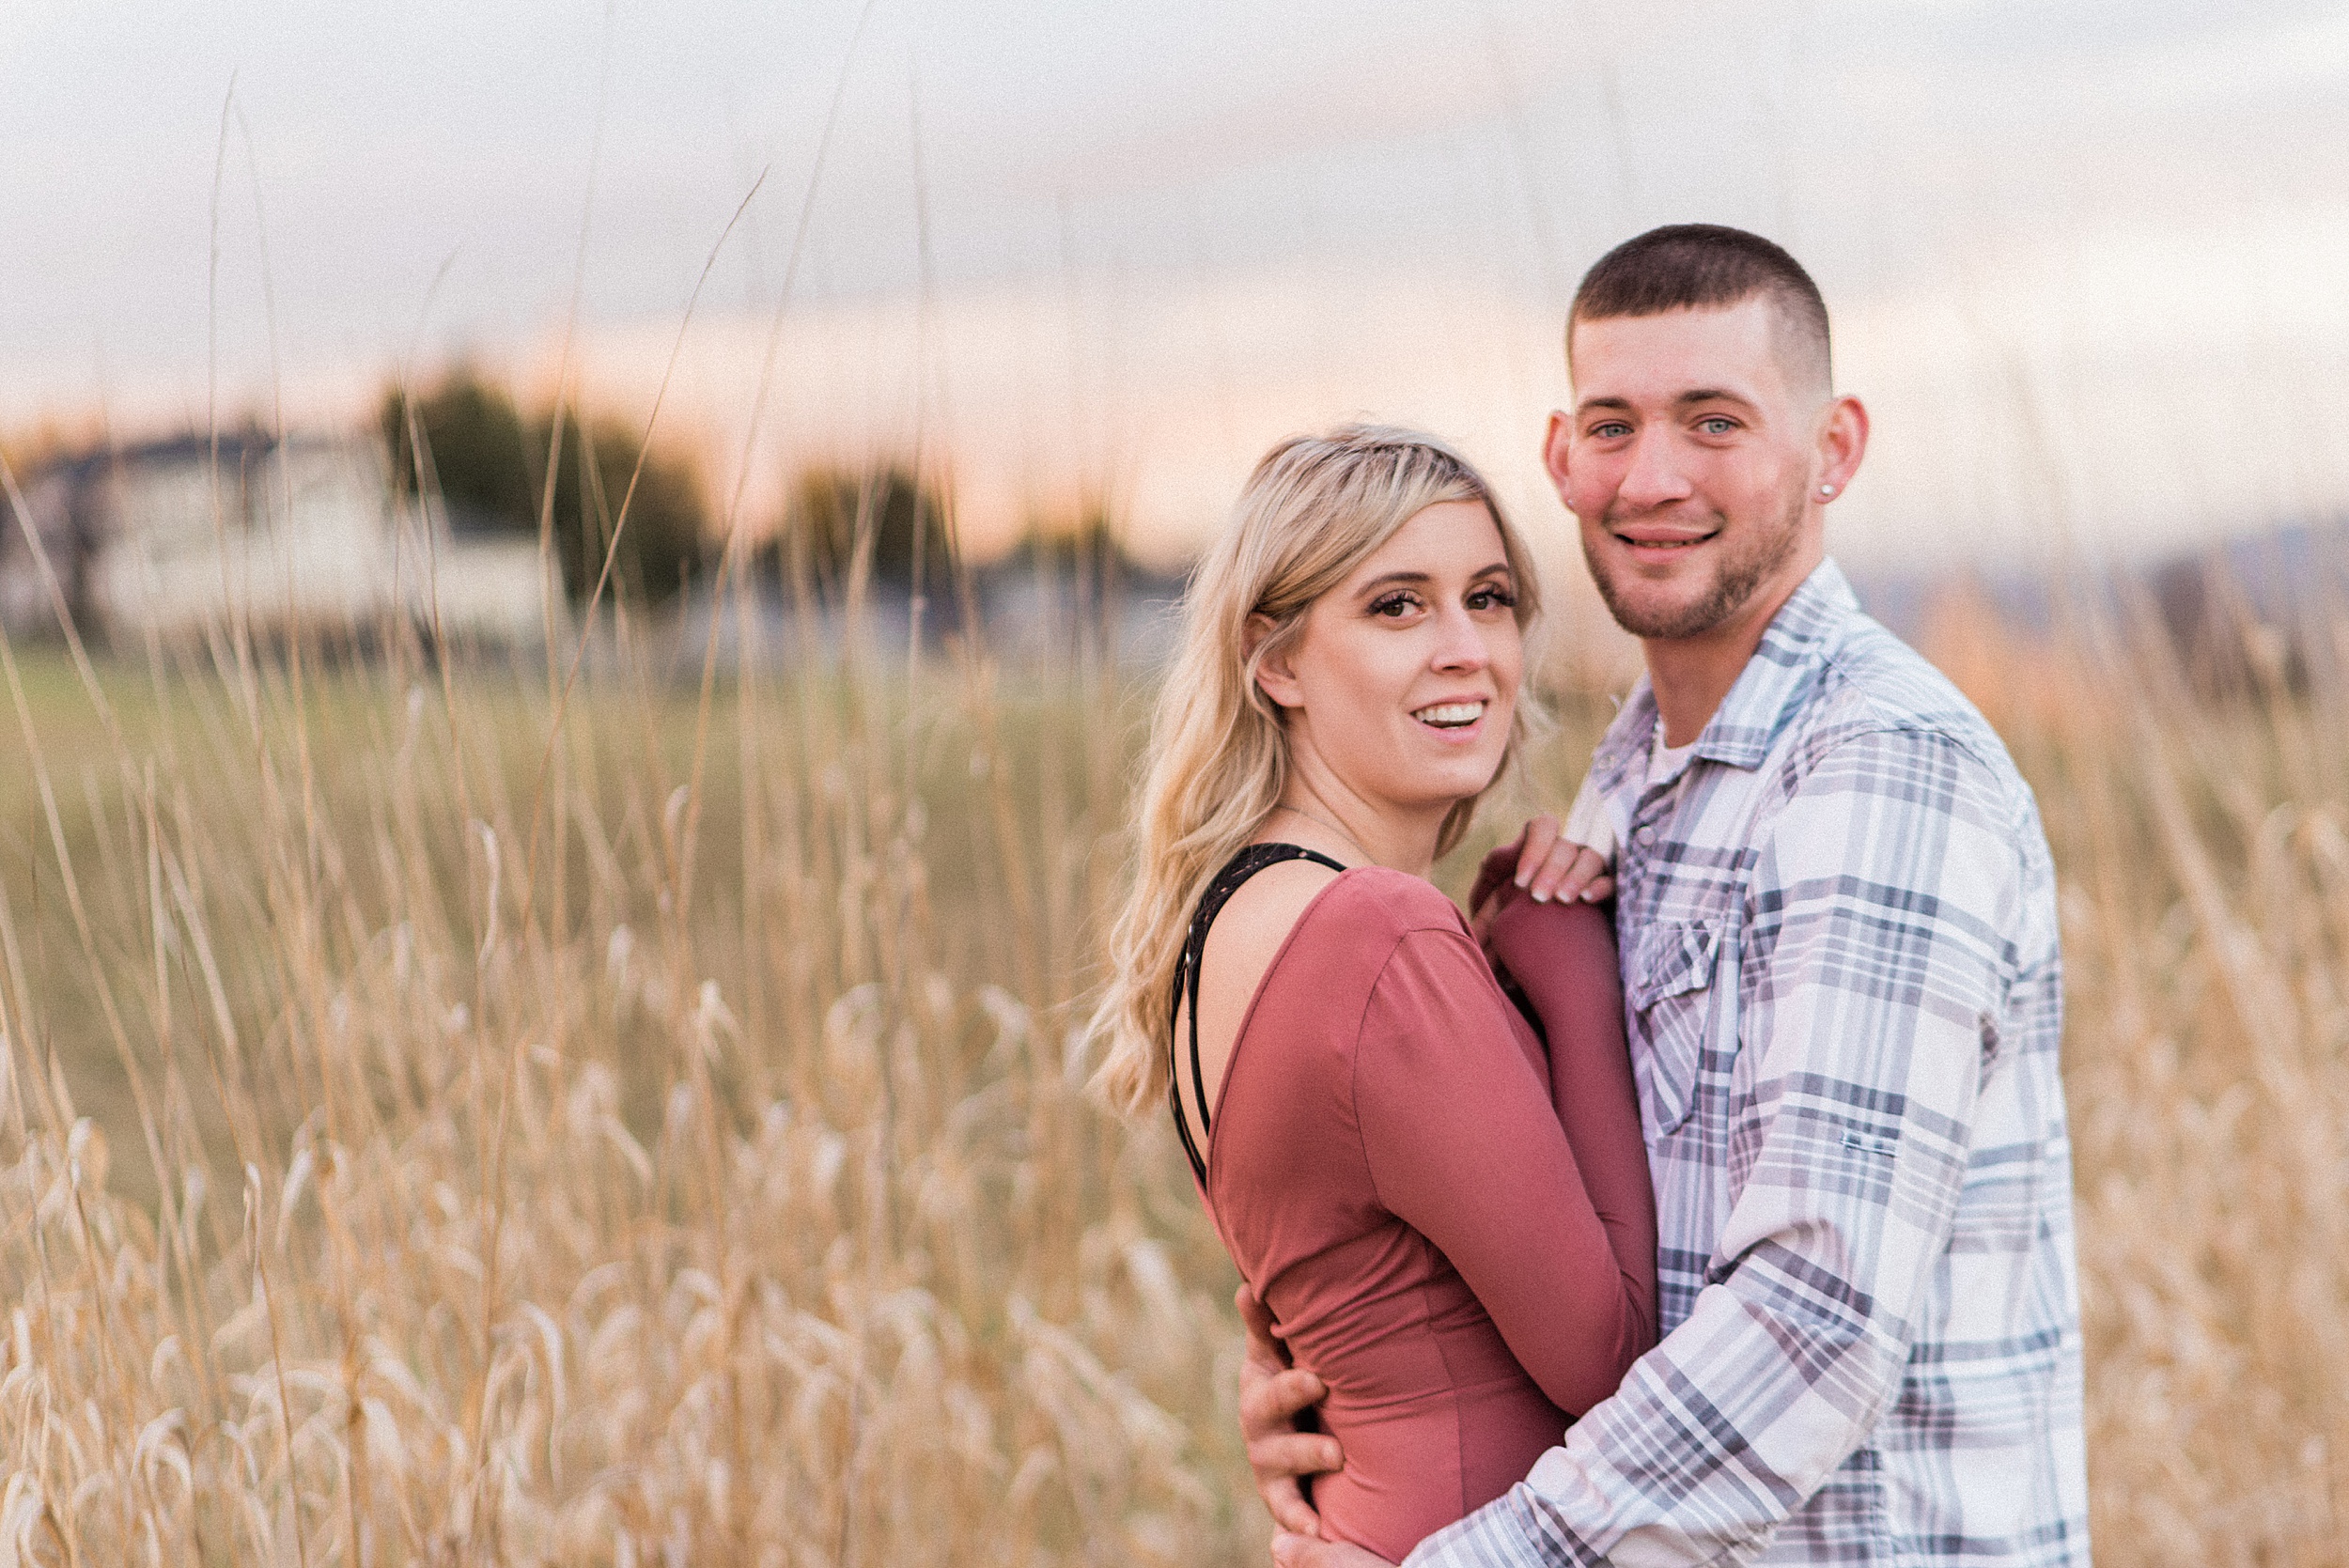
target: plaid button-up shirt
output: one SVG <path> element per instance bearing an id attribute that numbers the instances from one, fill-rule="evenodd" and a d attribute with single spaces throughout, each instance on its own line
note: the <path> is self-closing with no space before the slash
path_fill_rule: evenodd
<path id="1" fill-rule="evenodd" d="M 2054 874 L 2033 800 L 1998 738 L 1971 705 L 1916 654 L 1861 613 L 1839 568 L 1821 565 L 1784 606 L 1684 766 L 1648 777 L 1657 708 L 1644 678 L 1625 705 L 1592 765 L 1620 843 L 1618 913 L 1629 1037 L 1658 1209 L 1662 1342 L 1508 1495 L 1422 1545 L 1409 1560 L 1423 1565 L 1795 1563 L 2086 1565 L 2088 1550 L 2080 1346 L 2066 1120 L 2058 1067 L 2061 1001 Z"/>

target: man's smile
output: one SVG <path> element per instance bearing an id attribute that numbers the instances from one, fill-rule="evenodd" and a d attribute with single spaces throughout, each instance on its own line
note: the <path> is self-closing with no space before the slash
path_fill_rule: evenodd
<path id="1" fill-rule="evenodd" d="M 1635 560 L 1650 560 L 1665 558 L 1712 541 L 1719 536 L 1720 528 L 1718 523 L 1711 528 L 1698 529 L 1656 522 L 1610 525 L 1606 529 L 1610 537 L 1630 552 Z"/>

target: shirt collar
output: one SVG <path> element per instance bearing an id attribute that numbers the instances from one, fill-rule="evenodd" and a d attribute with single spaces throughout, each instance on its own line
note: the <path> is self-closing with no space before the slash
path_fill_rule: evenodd
<path id="1" fill-rule="evenodd" d="M 1748 769 L 1756 768 L 1806 699 L 1826 659 L 1850 620 L 1859 613 L 1859 602 L 1839 566 L 1824 558 L 1778 612 L 1732 689 L 1698 737 L 1695 756 Z M 1635 768 L 1644 777 L 1645 756 L 1657 718 L 1650 679 L 1642 673 L 1595 754 L 1592 768 L 1602 791 L 1611 793 L 1626 782 Z"/>

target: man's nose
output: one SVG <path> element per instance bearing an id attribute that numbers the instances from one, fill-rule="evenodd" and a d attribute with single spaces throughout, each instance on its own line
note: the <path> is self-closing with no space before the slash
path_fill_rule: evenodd
<path id="1" fill-rule="evenodd" d="M 1618 500 L 1632 508 L 1643 510 L 1688 498 L 1691 489 L 1678 459 L 1677 446 L 1668 427 L 1653 425 L 1641 429 L 1635 438 L 1629 455 L 1629 462 L 1618 489 Z"/>

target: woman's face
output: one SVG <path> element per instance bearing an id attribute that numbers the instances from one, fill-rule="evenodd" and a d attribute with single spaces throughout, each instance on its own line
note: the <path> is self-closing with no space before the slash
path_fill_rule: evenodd
<path id="1" fill-rule="evenodd" d="M 1317 788 L 1329 783 L 1375 809 L 1438 814 L 1491 784 L 1506 748 L 1522 673 L 1523 644 L 1514 610 L 1517 589 L 1498 527 L 1481 501 L 1436 503 L 1416 514 L 1337 586 L 1309 606 L 1299 638 L 1260 668 L 1263 690 L 1285 710 L 1293 757 Z"/>

